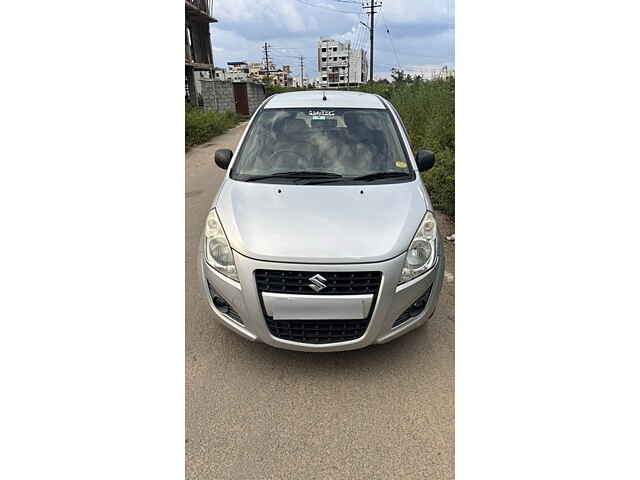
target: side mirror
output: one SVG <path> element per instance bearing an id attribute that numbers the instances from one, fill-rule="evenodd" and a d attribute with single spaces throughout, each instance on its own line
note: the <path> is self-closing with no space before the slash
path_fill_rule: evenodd
<path id="1" fill-rule="evenodd" d="M 418 150 L 415 155 L 415 159 L 420 172 L 426 171 L 432 168 L 435 164 L 435 156 L 433 152 L 428 150 Z"/>
<path id="2" fill-rule="evenodd" d="M 229 166 L 233 154 L 231 150 L 227 149 L 218 149 L 215 153 L 214 158 L 215 164 L 222 169 L 226 170 Z"/>

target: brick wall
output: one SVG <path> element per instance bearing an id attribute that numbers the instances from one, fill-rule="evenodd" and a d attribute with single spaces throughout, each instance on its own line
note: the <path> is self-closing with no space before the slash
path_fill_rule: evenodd
<path id="1" fill-rule="evenodd" d="M 233 83 L 229 81 L 207 80 L 200 80 L 203 105 L 204 109 L 210 111 L 222 111 L 227 110 L 236 111 L 235 99 L 234 96 Z M 265 98 L 265 93 L 264 86 L 260 84 L 251 82 L 245 82 L 247 89 L 247 93 L 249 110 L 249 114 L 253 114 Z"/>
<path id="2" fill-rule="evenodd" d="M 265 98 L 265 92 L 264 87 L 262 84 L 247 82 L 247 89 L 249 112 L 252 115 L 255 111 L 264 100 Z"/>
<path id="3" fill-rule="evenodd" d="M 200 80 L 201 84 L 202 97 L 204 105 L 204 109 L 210 111 L 223 111 L 227 110 L 236 111 L 232 82 L 211 80 L 206 80 Z"/>

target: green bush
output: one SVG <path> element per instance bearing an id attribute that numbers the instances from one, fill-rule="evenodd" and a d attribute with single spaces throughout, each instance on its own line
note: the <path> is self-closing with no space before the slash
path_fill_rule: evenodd
<path id="1" fill-rule="evenodd" d="M 185 113 L 185 147 L 188 148 L 194 145 L 204 143 L 213 137 L 222 133 L 235 125 L 240 121 L 240 117 L 234 112 L 229 111 L 219 112 L 204 111 L 198 108 L 186 108 Z"/>
<path id="2" fill-rule="evenodd" d="M 455 82 L 454 77 L 445 80 L 423 81 L 419 79 L 404 80 L 391 83 L 382 81 L 362 86 L 359 90 L 378 94 L 389 100 L 398 111 L 408 131 L 414 151 L 421 149 L 432 150 L 436 156 L 436 166 L 422 175 L 435 208 L 451 216 L 455 216 L 455 117 L 454 104 Z"/>
<path id="3" fill-rule="evenodd" d="M 308 88 L 296 87 L 286 87 L 275 85 L 271 83 L 267 83 L 265 86 L 265 98 L 275 94 L 290 92 L 308 90 Z"/>
<path id="4" fill-rule="evenodd" d="M 451 216 L 455 216 L 455 171 L 454 154 L 452 150 L 444 150 L 437 154 L 435 166 L 431 170 L 422 173 L 422 177 L 431 198 L 434 208 Z"/>

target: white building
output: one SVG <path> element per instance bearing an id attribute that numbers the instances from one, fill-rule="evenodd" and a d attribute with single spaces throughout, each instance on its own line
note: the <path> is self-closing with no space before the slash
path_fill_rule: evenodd
<path id="1" fill-rule="evenodd" d="M 218 67 L 214 67 L 214 79 L 216 80 L 225 81 L 227 73 L 225 69 L 223 68 Z"/>
<path id="2" fill-rule="evenodd" d="M 332 87 L 337 88 L 349 86 L 357 86 L 368 81 L 368 62 L 366 53 L 363 49 L 352 50 L 349 42 L 343 43 L 330 38 L 322 37 L 318 43 L 318 70 L 320 81 L 320 87 Z"/>
<path id="3" fill-rule="evenodd" d="M 292 83 L 294 87 L 301 88 L 305 88 L 311 85 L 308 78 L 304 77 L 301 82 L 300 77 L 294 77 L 296 76 L 292 77 Z"/>
<path id="4" fill-rule="evenodd" d="M 226 74 L 226 80 L 241 82 L 247 81 L 249 78 L 249 65 L 245 62 L 227 62 L 228 68 Z"/>
<path id="5" fill-rule="evenodd" d="M 447 66 L 445 65 L 440 68 L 441 69 L 433 70 L 431 73 L 431 79 L 444 79 L 448 78 L 453 77 L 455 76 L 453 70 L 449 70 Z"/>

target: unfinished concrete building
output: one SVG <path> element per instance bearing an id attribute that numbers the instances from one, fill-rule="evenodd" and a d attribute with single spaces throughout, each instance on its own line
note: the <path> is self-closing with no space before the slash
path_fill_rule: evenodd
<path id="1" fill-rule="evenodd" d="M 194 106 L 202 105 L 202 99 L 201 80 L 214 80 L 214 69 L 209 24 L 218 21 L 212 16 L 213 8 L 213 0 L 185 0 L 185 101 Z"/>
<path id="2" fill-rule="evenodd" d="M 367 81 L 368 69 L 367 53 L 362 49 L 352 49 L 350 42 L 341 42 L 331 38 L 323 37 L 318 43 L 318 59 L 319 87 L 338 88 L 352 86 L 357 86 Z"/>

